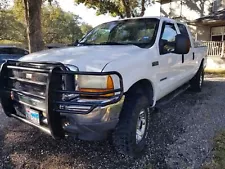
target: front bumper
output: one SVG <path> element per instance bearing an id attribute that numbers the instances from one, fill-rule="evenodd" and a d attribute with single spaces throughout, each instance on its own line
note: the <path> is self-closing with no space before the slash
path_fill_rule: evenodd
<path id="1" fill-rule="evenodd" d="M 109 131 L 115 128 L 119 120 L 119 116 L 124 102 L 124 95 L 118 102 L 104 107 L 98 107 L 88 114 L 85 115 L 81 114 L 69 114 L 65 115 L 65 120 L 63 124 L 63 128 L 68 135 L 74 135 L 78 137 L 83 140 L 99 140 L 105 137 L 108 131 Z"/>
<path id="2" fill-rule="evenodd" d="M 61 124 L 63 129 L 63 133 L 65 133 L 65 136 L 70 136 L 77 137 L 82 140 L 100 140 L 104 139 L 109 131 L 114 129 L 116 126 L 119 120 L 119 116 L 122 109 L 125 97 L 124 95 L 118 102 L 104 107 L 98 107 L 88 114 L 61 114 L 63 120 Z M 11 114 L 11 117 L 13 117 L 27 124 L 35 127 L 50 135 L 52 135 L 51 131 L 45 126 L 38 125 L 16 114 Z"/>
<path id="3" fill-rule="evenodd" d="M 106 135 L 109 130 L 113 129 L 117 125 L 124 100 L 122 78 L 118 72 L 86 72 L 72 71 L 68 70 L 66 66 L 61 63 L 28 62 L 13 61 L 7 61 L 1 66 L 0 77 L 0 91 L 1 103 L 4 111 L 7 116 L 13 117 L 26 123 L 36 127 L 49 134 L 54 138 L 63 138 L 70 135 L 77 136 L 81 139 L 90 140 L 94 140 L 99 139 Z M 116 89 L 104 92 L 92 93 L 94 92 L 81 92 L 75 86 L 69 87 L 65 84 L 75 84 L 75 81 L 69 81 L 78 75 L 90 75 L 105 76 L 112 75 L 119 79 L 119 85 Z M 29 110 L 34 111 L 38 117 L 38 124 L 27 116 Z M 111 92 L 113 95 L 108 96 Z"/>

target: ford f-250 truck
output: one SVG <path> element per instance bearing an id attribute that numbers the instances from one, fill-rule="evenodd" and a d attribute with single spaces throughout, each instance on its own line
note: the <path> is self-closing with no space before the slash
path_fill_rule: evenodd
<path id="1" fill-rule="evenodd" d="M 75 136 L 83 140 L 97 140 L 106 138 L 110 134 L 113 144 L 118 152 L 131 156 L 139 154 L 144 148 L 148 134 L 152 109 L 163 98 L 185 84 L 189 84 L 191 89 L 195 91 L 201 91 L 204 77 L 204 70 L 206 63 L 206 47 L 195 47 L 187 26 L 174 20 L 161 17 L 150 17 L 146 18 L 138 18 L 118 20 L 102 24 L 96 27 L 80 40 L 76 46 L 47 50 L 23 56 L 19 61 L 8 60 L 1 66 L 0 79 L 1 103 L 6 116 L 13 117 L 38 128 L 55 138 L 64 138 L 68 136 Z"/>

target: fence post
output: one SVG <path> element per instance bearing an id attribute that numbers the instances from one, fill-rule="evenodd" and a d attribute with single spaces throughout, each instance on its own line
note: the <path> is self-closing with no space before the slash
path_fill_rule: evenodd
<path id="1" fill-rule="evenodd" d="M 224 58 L 224 50 L 225 52 L 224 45 L 225 47 L 224 43 L 225 43 L 223 40 L 222 45 L 221 58 Z"/>

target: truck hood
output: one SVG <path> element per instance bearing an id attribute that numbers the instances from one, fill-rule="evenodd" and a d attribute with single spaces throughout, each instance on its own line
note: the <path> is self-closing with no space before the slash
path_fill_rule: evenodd
<path id="1" fill-rule="evenodd" d="M 39 52 L 33 53 L 25 56 L 18 60 L 23 61 L 39 61 L 60 62 L 64 64 L 70 64 L 78 67 L 80 71 L 92 71 L 99 72 L 103 69 L 105 65 L 117 59 L 122 58 L 130 58 L 131 54 L 136 57 L 138 50 L 140 53 L 143 49 L 140 48 L 136 46 L 130 45 L 117 45 L 113 46 L 90 46 L 70 47 L 62 48 L 46 50 Z"/>

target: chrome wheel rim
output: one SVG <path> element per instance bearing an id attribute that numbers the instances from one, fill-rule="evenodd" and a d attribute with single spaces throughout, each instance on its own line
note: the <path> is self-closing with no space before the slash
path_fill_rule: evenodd
<path id="1" fill-rule="evenodd" d="M 142 141 L 143 138 L 145 134 L 146 126 L 146 112 L 145 110 L 141 110 L 138 117 L 136 128 L 136 144 L 137 144 Z"/>

